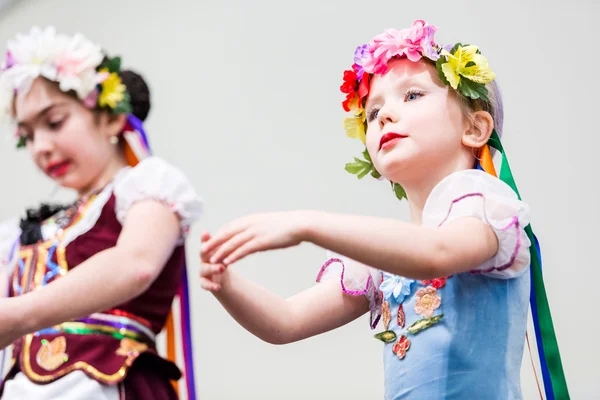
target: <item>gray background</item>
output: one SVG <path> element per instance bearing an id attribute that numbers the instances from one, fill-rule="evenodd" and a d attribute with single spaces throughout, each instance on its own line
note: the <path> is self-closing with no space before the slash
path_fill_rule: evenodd
<path id="1" fill-rule="evenodd" d="M 503 92 L 506 112 L 504 141 L 521 193 L 532 209 L 532 223 L 543 246 L 545 279 L 568 381 L 573 399 L 592 399 L 600 392 L 597 335 L 600 325 L 596 316 L 600 276 L 594 249 L 598 222 L 596 165 L 598 141 L 598 28 L 599 4 L 597 0 L 456 1 L 271 1 L 151 1 L 23 0 L 5 8 L 0 0 L 0 51 L 15 33 L 28 31 L 31 26 L 54 24 L 60 31 L 71 34 L 79 30 L 113 54 L 123 54 L 125 65 L 143 73 L 152 86 L 154 106 L 146 127 L 156 154 L 182 168 L 206 201 L 206 215 L 193 229 L 188 246 L 198 389 L 203 399 L 378 399 L 383 398 L 381 344 L 372 338 L 366 317 L 327 335 L 280 348 L 263 343 L 235 324 L 208 292 L 201 291 L 197 282 L 199 235 L 204 230 L 214 231 L 228 220 L 251 212 L 304 208 L 407 219 L 407 206 L 396 201 L 387 184 L 367 179 L 360 182 L 344 171 L 344 164 L 363 151 L 359 142 L 344 138 L 340 88 L 342 71 L 351 65 L 354 48 L 388 27 L 406 28 L 416 19 L 424 19 L 441 28 L 436 37 L 441 44 L 460 41 L 479 45 L 496 73 Z M 253 256 L 235 266 L 242 273 L 285 297 L 312 285 L 325 251 L 309 244 L 294 249 Z M 0 141 L 0 160 L 2 193 L 0 220 L 21 213 L 24 207 L 49 198 L 54 186 L 32 165 L 26 152 L 16 152 L 7 132 Z M 527 353 L 522 367 L 524 398 L 536 398 L 537 391 Z M 52 200 L 68 200 L 72 194 L 58 191 Z"/>

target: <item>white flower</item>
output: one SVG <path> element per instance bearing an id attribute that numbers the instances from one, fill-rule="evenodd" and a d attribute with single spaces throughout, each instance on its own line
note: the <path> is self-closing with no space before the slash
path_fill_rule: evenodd
<path id="1" fill-rule="evenodd" d="M 28 35 L 17 35 L 15 40 L 9 42 L 7 48 L 11 56 L 11 67 L 0 73 L 0 112 L 4 114 L 12 101 L 15 91 L 26 93 L 35 79 L 39 77 L 43 77 L 59 84 L 60 89 L 65 92 L 75 91 L 80 99 L 84 99 L 95 89 L 99 79 L 97 69 L 102 62 L 104 57 L 100 46 L 90 41 L 81 34 L 77 34 L 72 37 L 56 33 L 55 27 L 49 27 L 44 30 L 34 26 Z"/>

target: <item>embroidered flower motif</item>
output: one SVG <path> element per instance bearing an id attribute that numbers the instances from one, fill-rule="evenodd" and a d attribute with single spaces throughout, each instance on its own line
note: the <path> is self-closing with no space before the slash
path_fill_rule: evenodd
<path id="1" fill-rule="evenodd" d="M 388 330 L 391 319 L 390 305 L 388 301 L 384 301 L 382 305 L 382 315 L 384 327 L 385 330 Z"/>
<path id="2" fill-rule="evenodd" d="M 405 357 L 406 353 L 410 347 L 411 341 L 404 335 L 403 335 L 399 338 L 398 342 L 393 345 L 392 350 L 395 355 L 400 359 L 402 359 Z"/>
<path id="3" fill-rule="evenodd" d="M 412 285 L 414 284 L 415 280 L 410 279 L 399 276 L 386 273 L 383 273 L 383 281 L 381 285 L 380 284 L 380 289 L 383 293 L 386 300 L 395 299 L 396 303 L 402 304 L 405 298 L 410 295 Z"/>
<path id="4" fill-rule="evenodd" d="M 398 309 L 397 318 L 397 323 L 400 328 L 404 328 L 405 326 L 406 321 L 405 320 L 405 315 L 402 304 L 400 304 Z"/>
<path id="5" fill-rule="evenodd" d="M 116 354 L 122 356 L 127 357 L 132 356 L 136 356 L 143 352 L 147 350 L 148 346 L 146 344 L 138 342 L 128 338 L 123 338 L 120 343 L 120 347 L 116 350 Z"/>
<path id="6" fill-rule="evenodd" d="M 447 277 L 442 277 L 444 278 L 436 278 L 432 280 L 422 280 L 423 285 L 430 285 L 437 289 L 443 288 L 446 285 Z"/>
<path id="7" fill-rule="evenodd" d="M 41 346 L 36 355 L 36 361 L 40 367 L 47 371 L 54 371 L 66 362 L 68 361 L 68 356 L 66 353 L 66 339 L 63 335 L 55 338 L 50 342 L 44 338 L 41 342 Z"/>
<path id="8" fill-rule="evenodd" d="M 427 286 L 429 287 L 419 289 L 416 294 L 415 297 L 416 300 L 414 309 L 416 313 L 428 318 L 432 316 L 433 312 L 439 307 L 441 303 L 441 299 L 437 292 L 437 289 L 431 286 Z"/>

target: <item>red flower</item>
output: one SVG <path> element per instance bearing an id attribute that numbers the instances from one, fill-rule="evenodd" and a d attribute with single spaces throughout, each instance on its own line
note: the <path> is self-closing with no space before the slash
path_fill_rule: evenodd
<path id="1" fill-rule="evenodd" d="M 353 93 L 349 93 L 351 94 L 348 94 L 342 104 L 343 107 L 346 112 L 350 112 L 351 111 L 350 107 L 350 103 L 354 100 L 355 96 L 355 94 Z"/>
<path id="2" fill-rule="evenodd" d="M 353 70 L 348 70 L 344 71 L 343 79 L 343 83 L 340 87 L 341 92 L 347 94 L 345 101 L 342 104 L 345 111 L 347 112 L 351 111 L 349 103 L 353 101 L 356 97 L 359 84 L 356 72 L 353 67 Z"/>
<path id="3" fill-rule="evenodd" d="M 341 92 L 349 94 L 353 93 L 357 90 L 358 84 L 357 73 L 353 70 L 345 70 L 343 77 L 343 83 L 340 87 Z"/>
<path id="4" fill-rule="evenodd" d="M 395 355 L 400 359 L 402 359 L 405 357 L 406 353 L 410 347 L 411 341 L 404 335 L 399 338 L 398 342 L 393 345 L 392 350 Z"/>
<path id="5" fill-rule="evenodd" d="M 436 278 L 432 280 L 422 280 L 422 283 L 425 285 L 430 285 L 434 287 L 435 289 L 439 289 L 445 286 L 446 285 L 447 277 L 442 277 L 444 278 Z"/>

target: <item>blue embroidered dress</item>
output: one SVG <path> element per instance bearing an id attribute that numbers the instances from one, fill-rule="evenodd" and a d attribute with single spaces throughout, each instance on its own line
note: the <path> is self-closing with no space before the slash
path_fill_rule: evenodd
<path id="1" fill-rule="evenodd" d="M 430 194 L 423 211 L 423 226 L 438 227 L 464 217 L 476 217 L 488 223 L 496 234 L 499 242 L 499 250 L 495 256 L 472 271 L 429 281 L 417 281 L 381 272 L 335 254 L 323 267 L 318 279 L 339 276 L 343 269 L 342 287 L 347 294 L 366 295 L 370 303 L 372 328 L 379 322 L 378 336 L 384 342 L 385 400 L 416 399 L 469 399 L 504 400 L 521 399 L 520 372 L 526 330 L 530 284 L 528 271 L 530 242 L 524 231 L 529 222 L 529 209 L 504 182 L 480 170 L 467 170 L 454 173 L 440 182 Z"/>

